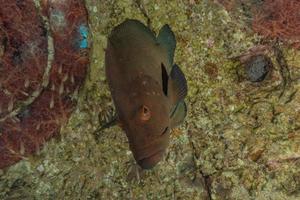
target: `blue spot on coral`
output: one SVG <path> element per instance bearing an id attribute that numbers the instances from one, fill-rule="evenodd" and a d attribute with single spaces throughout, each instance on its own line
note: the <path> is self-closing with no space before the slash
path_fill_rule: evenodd
<path id="1" fill-rule="evenodd" d="M 80 48 L 87 48 L 88 46 L 88 38 L 87 40 L 88 34 L 88 29 L 86 25 L 80 25 L 79 28 L 79 32 L 81 36 L 81 39 L 79 44 Z"/>

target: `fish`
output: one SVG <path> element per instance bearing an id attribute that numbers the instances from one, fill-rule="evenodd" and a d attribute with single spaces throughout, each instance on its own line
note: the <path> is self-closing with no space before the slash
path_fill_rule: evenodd
<path id="1" fill-rule="evenodd" d="M 187 114 L 187 106 L 184 99 L 187 95 L 187 82 L 184 74 L 178 65 L 173 63 L 176 44 L 175 35 L 167 23 L 160 30 L 157 36 L 146 26 L 140 21 L 133 19 L 127 19 L 113 29 L 108 37 L 107 46 L 105 50 L 105 72 L 110 91 L 116 110 L 117 120 L 124 131 L 128 139 L 129 147 L 138 165 L 143 169 L 150 169 L 163 159 L 170 141 L 171 129 L 172 129 L 182 124 Z"/>

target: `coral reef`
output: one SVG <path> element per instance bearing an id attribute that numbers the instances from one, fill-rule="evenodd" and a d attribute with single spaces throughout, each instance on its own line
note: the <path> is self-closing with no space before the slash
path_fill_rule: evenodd
<path id="1" fill-rule="evenodd" d="M 2 47 L 0 84 L 1 88 L 0 97 L 0 168 L 4 168 L 29 155 L 39 150 L 44 143 L 52 137 L 58 135 L 61 125 L 67 122 L 67 120 L 76 102 L 72 97 L 83 83 L 89 62 L 87 44 L 87 14 L 84 5 L 82 1 L 66 1 L 62 2 L 54 1 L 45 1 L 40 5 L 31 0 L 23 1 L 1 1 L 0 16 L 0 39 Z"/>
<path id="2" fill-rule="evenodd" d="M 300 200 L 300 107 L 300 52 L 279 42 L 277 49 L 264 51 L 265 39 L 244 27 L 243 18 L 233 17 L 227 10 L 210 0 L 192 0 L 188 1 L 176 0 L 100 0 L 85 0 L 89 15 L 90 29 L 93 41 L 90 70 L 82 91 L 78 94 L 78 102 L 68 121 L 62 128 L 59 137 L 49 140 L 36 156 L 29 157 L 4 170 L 0 170 L 0 199 L 145 199 L 222 200 L 279 199 Z M 166 158 L 152 170 L 140 173 L 136 170 L 126 136 L 120 126 L 98 131 L 101 126 L 111 118 L 113 107 L 104 72 L 104 54 L 107 38 L 112 29 L 127 18 L 134 18 L 150 24 L 153 30 L 158 31 L 163 24 L 168 23 L 176 35 L 177 47 L 175 58 L 186 75 L 189 88 L 187 99 L 188 109 L 187 121 L 178 129 L 173 131 L 170 145 Z M 240 67 L 240 63 L 232 59 L 243 54 L 246 61 L 258 52 L 269 57 L 273 64 L 273 69 L 262 82 L 254 83 L 245 79 L 239 80 L 235 70 Z M 290 80 L 282 94 L 283 79 Z M 288 65 L 290 75 L 282 76 L 282 72 L 287 72 Z M 260 2 L 257 0 L 244 0 L 244 2 Z M 243 13 L 243 9 L 239 7 L 238 10 Z"/>

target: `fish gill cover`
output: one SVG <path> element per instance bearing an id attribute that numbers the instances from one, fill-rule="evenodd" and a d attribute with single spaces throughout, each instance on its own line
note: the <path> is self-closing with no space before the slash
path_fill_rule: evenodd
<path id="1" fill-rule="evenodd" d="M 60 128 L 68 119 L 76 102 L 73 97 L 77 93 L 85 78 L 89 61 L 88 54 L 89 50 L 87 38 L 88 34 L 87 13 L 83 1 L 44 1 L 40 4 L 32 0 L 16 1 L 0 0 L 0 104 L 0 169 L 6 167 L 39 150 L 46 140 L 59 134 Z"/>

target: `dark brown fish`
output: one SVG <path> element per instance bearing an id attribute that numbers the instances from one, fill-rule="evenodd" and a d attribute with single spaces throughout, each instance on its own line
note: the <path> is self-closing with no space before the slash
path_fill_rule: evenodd
<path id="1" fill-rule="evenodd" d="M 159 33 L 158 38 L 142 23 L 136 20 L 127 20 L 116 27 L 115 27 L 108 39 L 105 61 L 106 71 L 107 78 L 116 109 L 118 119 L 128 138 L 130 147 L 137 162 L 142 168 L 147 169 L 154 167 L 163 157 L 169 143 L 170 133 L 170 129 L 182 123 L 186 115 L 186 106 L 184 99 L 187 93 L 187 87 L 186 80 L 183 73 L 177 65 L 173 63 L 174 52 L 176 45 L 175 36 L 168 25 L 163 26 Z"/>

